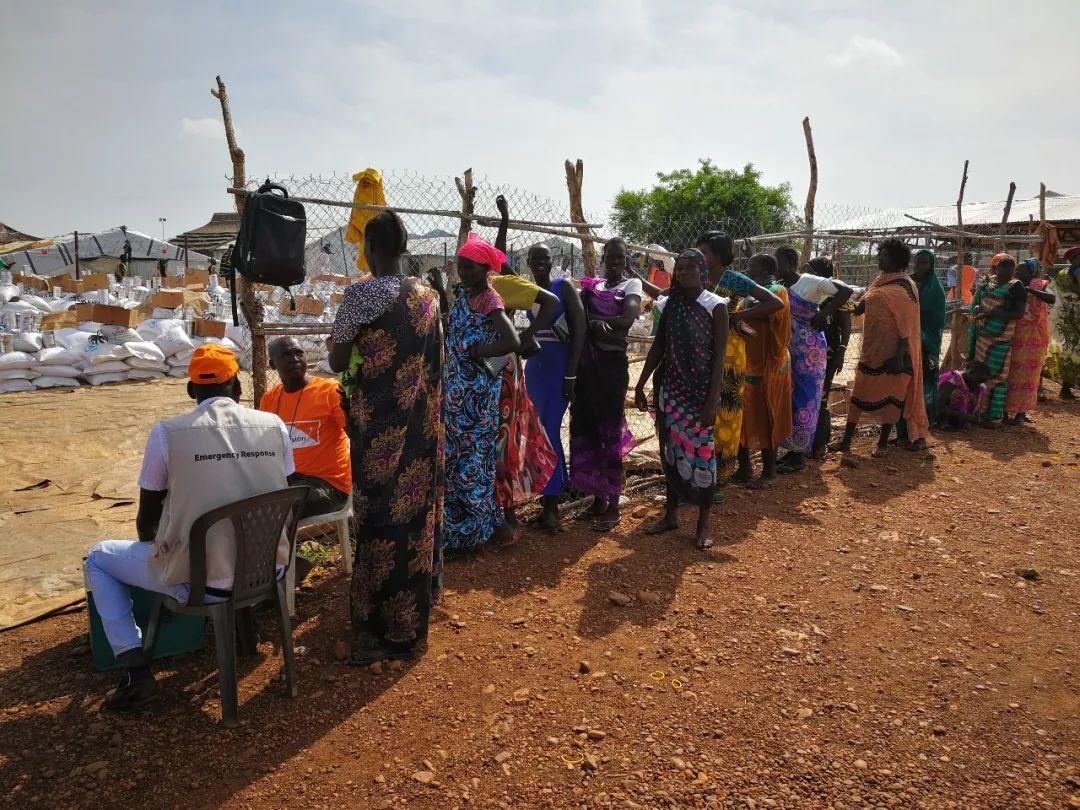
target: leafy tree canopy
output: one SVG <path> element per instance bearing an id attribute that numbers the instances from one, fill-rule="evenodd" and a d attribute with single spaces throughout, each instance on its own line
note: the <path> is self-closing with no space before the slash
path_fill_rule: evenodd
<path id="1" fill-rule="evenodd" d="M 761 173 L 748 163 L 740 171 L 718 168 L 708 159 L 701 159 L 697 170 L 683 169 L 657 175 L 657 184 L 647 190 L 621 190 L 613 203 L 612 224 L 617 232 L 639 243 L 659 243 L 676 250 L 692 245 L 699 233 L 710 228 L 724 229 L 734 238 L 791 230 L 798 221 L 789 183 L 771 187 L 761 183 Z"/>

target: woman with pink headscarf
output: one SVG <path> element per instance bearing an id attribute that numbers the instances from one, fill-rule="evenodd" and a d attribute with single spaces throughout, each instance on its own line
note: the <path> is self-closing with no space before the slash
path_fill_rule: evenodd
<path id="1" fill-rule="evenodd" d="M 445 465 L 444 538 L 446 551 L 475 549 L 490 541 L 505 543 L 513 538 L 495 499 L 499 397 L 505 357 L 520 350 L 520 342 L 499 295 L 490 287 L 489 278 L 507 260 L 504 253 L 472 233 L 457 254 L 457 270 L 462 283 L 455 289 L 455 301 L 447 316 L 442 423 L 445 434 Z M 436 273 L 433 280 L 442 278 Z"/>

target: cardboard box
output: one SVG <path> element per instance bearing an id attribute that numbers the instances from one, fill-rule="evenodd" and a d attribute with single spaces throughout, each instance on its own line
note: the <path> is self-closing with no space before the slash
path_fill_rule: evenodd
<path id="1" fill-rule="evenodd" d="M 355 279 L 345 275 L 341 275 L 324 273 L 314 276 L 314 281 L 319 282 L 326 282 L 333 283 L 339 286 L 349 286 Z"/>
<path id="2" fill-rule="evenodd" d="M 96 290 L 109 289 L 111 277 L 108 273 L 95 273 L 86 275 L 77 280 L 70 276 L 57 276 L 49 280 L 51 285 L 59 287 L 65 293 L 79 294 Z"/>
<path id="3" fill-rule="evenodd" d="M 225 338 L 226 323 L 220 321 L 205 319 L 198 319 L 193 322 L 193 332 L 195 337 L 208 337 Z"/>
<path id="4" fill-rule="evenodd" d="M 331 303 L 336 306 L 342 302 L 344 298 L 344 293 L 332 293 L 331 296 Z"/>
<path id="5" fill-rule="evenodd" d="M 295 310 L 292 306 L 292 303 L 288 297 L 283 297 L 279 303 L 279 312 L 283 315 L 302 315 L 321 316 L 324 311 L 324 305 L 322 301 L 313 297 L 300 295 L 295 297 Z"/>
<path id="6" fill-rule="evenodd" d="M 51 292 L 51 280 L 45 277 L 29 274 L 13 273 L 13 281 L 17 284 L 21 283 L 27 289 L 31 289 L 46 292 Z"/>
<path id="7" fill-rule="evenodd" d="M 94 320 L 94 310 L 95 304 L 91 303 L 75 304 L 75 306 L 68 310 L 73 316 L 78 323 Z"/>
<path id="8" fill-rule="evenodd" d="M 77 327 L 79 322 L 73 309 L 63 312 L 44 314 L 41 320 L 41 330 L 43 331 Z"/>
<path id="9" fill-rule="evenodd" d="M 160 290 L 152 294 L 146 301 L 146 305 L 149 309 L 160 308 L 173 309 L 183 307 L 185 303 L 185 292 L 182 288 L 175 290 Z"/>
<path id="10" fill-rule="evenodd" d="M 209 271 L 192 268 L 187 268 L 183 278 L 185 287 L 201 290 L 206 288 L 209 283 Z"/>
<path id="11" fill-rule="evenodd" d="M 73 308 L 74 316 L 79 323 L 91 321 L 103 324 L 131 327 L 136 326 L 148 317 L 147 311 L 140 308 L 132 309 L 126 309 L 122 307 L 99 304 L 80 304 Z"/>
<path id="12" fill-rule="evenodd" d="M 167 277 L 161 280 L 163 281 L 161 285 L 163 289 L 174 289 L 183 288 L 186 286 L 184 277 Z"/>

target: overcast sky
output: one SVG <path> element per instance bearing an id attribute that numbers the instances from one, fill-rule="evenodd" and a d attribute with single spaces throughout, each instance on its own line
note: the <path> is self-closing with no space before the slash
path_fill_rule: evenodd
<path id="1" fill-rule="evenodd" d="M 811 116 L 820 166 L 819 201 L 864 207 L 952 203 L 965 157 L 972 161 L 967 200 L 1003 200 L 1010 179 L 1018 183 L 1018 197 L 1036 195 L 1040 179 L 1059 192 L 1080 194 L 1080 47 L 1080 0 L 934 2 L 750 0 L 712 4 L 687 0 L 380 2 L 68 2 L 6 3 L 0 41 L 5 126 L 0 137 L 0 221 L 39 236 L 122 225 L 160 236 L 158 217 L 167 217 L 166 236 L 197 226 L 230 204 L 224 189 L 230 172 L 217 103 L 208 93 L 216 73 L 225 79 L 250 174 L 353 172 L 370 165 L 447 177 L 471 165 L 479 175 L 565 200 L 564 158 L 585 159 L 585 210 L 604 212 L 619 188 L 648 186 L 657 171 L 692 166 L 703 156 L 732 169 L 753 161 L 770 184 L 789 181 L 801 206 L 808 173 L 800 119 Z"/>

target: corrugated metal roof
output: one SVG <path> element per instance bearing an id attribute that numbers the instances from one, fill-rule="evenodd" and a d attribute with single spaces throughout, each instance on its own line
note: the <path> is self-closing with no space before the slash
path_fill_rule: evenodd
<path id="1" fill-rule="evenodd" d="M 884 209 L 823 226 L 826 230 L 851 231 L 898 228 L 917 226 L 906 214 L 941 225 L 952 227 L 957 226 L 956 209 L 955 205 L 946 205 Z M 995 202 L 981 202 L 965 203 L 962 207 L 964 227 L 995 225 L 1000 224 L 1005 204 L 1003 200 Z M 1046 219 L 1052 223 L 1080 221 L 1080 196 L 1048 196 L 1046 200 Z M 1030 217 L 1039 218 L 1039 197 L 1020 200 L 1014 199 L 1009 218 L 1009 223 L 1021 224 L 1028 222 Z"/>

